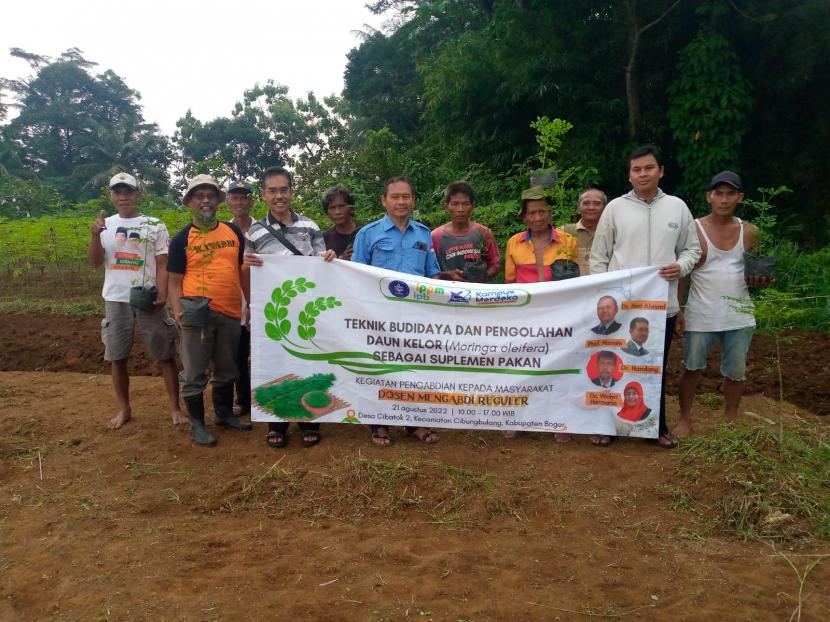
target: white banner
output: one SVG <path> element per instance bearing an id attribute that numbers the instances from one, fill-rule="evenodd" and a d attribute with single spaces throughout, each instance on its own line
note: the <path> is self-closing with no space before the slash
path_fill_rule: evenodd
<path id="1" fill-rule="evenodd" d="M 309 421 L 458 428 L 610 434 L 657 438 L 667 292 L 667 285 L 654 266 L 554 282 L 505 285 L 475 284 L 432 280 L 338 260 L 328 264 L 318 257 L 264 256 L 262 268 L 253 268 L 251 305 L 253 421 Z"/>

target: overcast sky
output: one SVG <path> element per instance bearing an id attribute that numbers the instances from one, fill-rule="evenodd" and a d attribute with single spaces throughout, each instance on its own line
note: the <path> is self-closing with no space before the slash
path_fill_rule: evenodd
<path id="1" fill-rule="evenodd" d="M 8 48 L 15 47 L 54 58 L 70 47 L 79 47 L 87 59 L 99 63 L 97 70 L 111 69 L 141 94 L 145 120 L 158 123 L 164 133 L 173 134 L 176 121 L 190 108 L 201 121 L 229 115 L 245 89 L 269 79 L 288 86 L 293 100 L 312 90 L 320 97 L 341 92 L 347 52 L 361 42 L 355 31 L 380 28 L 386 17 L 372 15 L 364 6 L 368 0 L 200 0 L 149 0 L 127 3 L 97 0 L 17 0 L 3 4 L 0 68 L 1 77 L 16 78 L 32 74 L 27 62 L 8 56 Z"/>

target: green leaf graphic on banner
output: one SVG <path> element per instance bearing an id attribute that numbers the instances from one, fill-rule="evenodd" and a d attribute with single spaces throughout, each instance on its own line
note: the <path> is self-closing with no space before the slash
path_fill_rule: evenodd
<path id="1" fill-rule="evenodd" d="M 302 276 L 295 280 L 291 279 L 286 280 L 272 291 L 271 302 L 266 304 L 263 311 L 266 320 L 265 329 L 266 335 L 270 338 L 277 341 L 283 340 L 297 347 L 303 347 L 291 341 L 288 337 L 292 328 L 288 307 L 294 298 L 316 287 L 315 283 Z M 332 296 L 325 297 L 321 296 L 306 303 L 304 307 L 298 314 L 297 334 L 303 341 L 310 341 L 315 346 L 319 348 L 312 340 L 317 333 L 315 325 L 317 317 L 324 311 L 342 306 L 341 302 Z"/>

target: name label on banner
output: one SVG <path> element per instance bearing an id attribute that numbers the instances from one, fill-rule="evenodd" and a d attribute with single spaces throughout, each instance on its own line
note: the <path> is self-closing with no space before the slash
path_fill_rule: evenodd
<path id="1" fill-rule="evenodd" d="M 501 285 L 446 282 L 407 275 L 344 261 L 325 262 L 317 257 L 263 256 L 264 266 L 252 269 L 251 306 L 253 421 L 303 421 L 611 434 L 656 438 L 657 434 L 667 287 L 655 268 L 640 268 L 552 283 Z M 598 317 L 598 301 L 612 296 L 616 304 L 613 318 Z M 636 317 L 640 342 L 644 319 L 649 330 L 645 341 L 635 344 L 628 328 Z"/>

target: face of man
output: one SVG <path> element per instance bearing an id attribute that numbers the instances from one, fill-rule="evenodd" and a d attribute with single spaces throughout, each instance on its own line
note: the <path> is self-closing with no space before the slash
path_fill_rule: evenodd
<path id="1" fill-rule="evenodd" d="M 609 324 L 614 321 L 617 311 L 617 306 L 613 298 L 607 297 L 599 299 L 597 306 L 597 314 L 598 318 L 602 324 Z"/>
<path id="2" fill-rule="evenodd" d="M 624 395 L 625 405 L 631 407 L 637 406 L 639 402 L 639 395 L 637 391 L 633 388 L 629 388 L 624 391 Z"/>
<path id="3" fill-rule="evenodd" d="M 633 188 L 638 195 L 650 197 L 656 194 L 660 180 L 663 176 L 664 168 L 658 165 L 656 158 L 652 154 L 648 154 L 631 160 L 629 166 L 629 180 Z"/>
<path id="4" fill-rule="evenodd" d="M 253 203 L 252 195 L 243 191 L 232 191 L 227 193 L 226 201 L 229 208 L 236 218 L 243 218 L 248 216 Z"/>
<path id="5" fill-rule="evenodd" d="M 342 195 L 336 195 L 334 199 L 330 202 L 326 211 L 329 218 L 335 226 L 347 224 L 353 219 L 354 213 L 354 207 L 348 204 Z"/>
<path id="6" fill-rule="evenodd" d="M 548 231 L 551 226 L 551 211 L 545 200 L 528 200 L 526 203 L 526 208 L 523 219 L 531 233 L 542 233 Z"/>
<path id="7" fill-rule="evenodd" d="M 598 368 L 601 380 L 606 383 L 612 379 L 615 366 L 615 360 L 610 357 L 600 357 L 598 360 Z"/>
<path id="8" fill-rule="evenodd" d="M 284 221 L 290 217 L 290 208 L 293 195 L 293 191 L 289 178 L 284 175 L 272 175 L 265 179 L 263 185 L 263 197 L 267 205 L 272 216 L 277 220 Z"/>
<path id="9" fill-rule="evenodd" d="M 649 325 L 644 322 L 637 322 L 630 329 L 630 334 L 633 342 L 641 346 L 647 341 L 649 334 Z"/>
<path id="10" fill-rule="evenodd" d="M 125 244 L 127 239 L 127 235 L 125 232 L 121 231 L 122 232 L 116 232 L 115 237 L 116 243 L 119 247 L 123 247 Z"/>
<path id="11" fill-rule="evenodd" d="M 744 200 L 744 194 L 729 184 L 724 183 L 718 185 L 706 195 L 707 201 L 711 207 L 713 215 L 725 217 L 729 217 L 733 216 L 738 204 Z"/>
<path id="12" fill-rule="evenodd" d="M 135 249 L 139 248 L 140 240 L 139 236 L 130 235 L 128 239 L 127 244 L 128 248 Z"/>
<path id="13" fill-rule="evenodd" d="M 603 194 L 597 190 L 588 190 L 582 194 L 578 206 L 580 217 L 584 223 L 592 224 L 598 222 L 605 206 L 603 199 Z"/>
<path id="14" fill-rule="evenodd" d="M 205 185 L 197 186 L 190 194 L 186 203 L 189 208 L 193 211 L 195 220 L 204 225 L 209 225 L 216 221 L 216 213 L 220 199 L 219 193 L 214 187 Z"/>
<path id="15" fill-rule="evenodd" d="M 403 181 L 391 183 L 387 189 L 386 194 L 381 197 L 381 202 L 390 218 L 394 221 L 405 221 L 409 216 L 414 206 L 415 199 L 413 191 L 409 184 Z"/>
<path id="16" fill-rule="evenodd" d="M 468 195 L 464 193 L 455 193 L 449 197 L 449 199 L 445 205 L 445 208 L 449 214 L 451 221 L 457 226 L 466 227 L 470 221 L 470 216 L 475 206 Z"/>
<path id="17" fill-rule="evenodd" d="M 137 215 L 137 203 L 140 197 L 140 192 L 124 184 L 118 184 L 110 190 L 109 199 L 122 218 L 129 218 Z"/>

